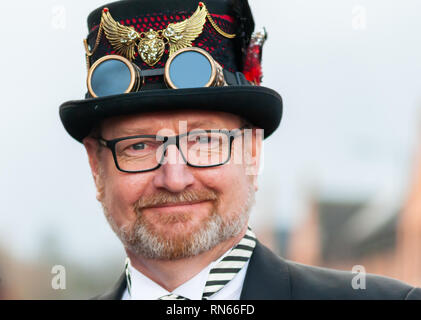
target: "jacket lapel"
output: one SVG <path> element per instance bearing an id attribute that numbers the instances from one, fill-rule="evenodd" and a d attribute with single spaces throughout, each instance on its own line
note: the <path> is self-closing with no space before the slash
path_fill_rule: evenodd
<path id="1" fill-rule="evenodd" d="M 111 289 L 107 292 L 101 295 L 94 298 L 92 299 L 97 300 L 121 300 L 127 285 L 126 280 L 126 276 L 124 272 L 123 273 L 119 279 L 112 289 Z"/>
<path id="2" fill-rule="evenodd" d="M 290 280 L 288 268 L 286 262 L 272 252 L 258 241 L 250 260 L 243 286 L 240 300 L 284 300 L 291 299 Z"/>

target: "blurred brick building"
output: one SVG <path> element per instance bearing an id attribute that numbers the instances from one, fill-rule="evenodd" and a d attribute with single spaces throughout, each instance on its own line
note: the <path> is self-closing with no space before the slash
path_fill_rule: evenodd
<path id="1" fill-rule="evenodd" d="M 381 194 L 376 198 L 349 202 L 331 201 L 314 197 L 308 201 L 308 207 L 305 219 L 289 234 L 287 250 L 283 255 L 292 260 L 302 263 L 352 271 L 353 266 L 362 265 L 368 273 L 379 274 L 399 279 L 416 286 L 421 286 L 421 152 L 418 152 L 406 195 L 403 201 L 394 204 L 386 194 Z"/>

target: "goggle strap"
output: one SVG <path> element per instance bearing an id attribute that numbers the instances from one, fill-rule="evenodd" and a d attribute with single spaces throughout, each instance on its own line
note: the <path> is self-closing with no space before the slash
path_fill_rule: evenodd
<path id="1" fill-rule="evenodd" d="M 143 77 L 161 76 L 164 75 L 165 71 L 165 69 L 163 68 L 158 68 L 160 69 L 155 69 L 141 70 L 140 72 L 140 76 Z"/>
<path id="2" fill-rule="evenodd" d="M 228 85 L 237 86 L 235 85 L 242 86 L 247 85 L 251 85 L 251 84 L 245 77 L 243 73 L 239 72 L 237 72 L 233 73 L 225 69 L 223 71 L 225 80 Z"/>

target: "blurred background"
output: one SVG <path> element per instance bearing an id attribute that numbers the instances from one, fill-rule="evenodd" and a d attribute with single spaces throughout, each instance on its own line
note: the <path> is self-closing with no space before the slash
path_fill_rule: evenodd
<path id="1" fill-rule="evenodd" d="M 394 277 L 421 287 L 421 112 L 421 41 L 419 41 L 421 2 L 417 0 L 333 0 L 311 1 L 250 0 L 257 27 L 266 27 L 269 35 L 263 54 L 264 85 L 278 91 L 284 99 L 284 116 L 279 130 L 265 142 L 263 167 L 251 224 L 261 240 L 285 258 L 308 264 L 350 270 L 356 265 L 363 265 L 366 271 Z M 87 36 L 86 17 L 94 9 L 106 3 L 102 0 L 74 1 L 55 0 L 33 1 L 5 1 L 0 26 L 3 47 L 0 62 L 2 72 L 0 118 L 0 276 L 1 282 L 0 299 L 85 299 L 103 292 L 115 283 L 123 268 L 125 255 L 122 246 L 109 227 L 95 198 L 95 189 L 84 148 L 67 135 L 60 122 L 58 108 L 64 101 L 84 98 L 86 70 L 82 39 Z M 53 266 L 64 265 L 66 272 L 66 290 L 52 289 Z"/>

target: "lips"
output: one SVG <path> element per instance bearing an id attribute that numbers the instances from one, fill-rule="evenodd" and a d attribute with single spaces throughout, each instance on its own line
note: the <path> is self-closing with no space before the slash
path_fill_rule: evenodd
<path id="1" fill-rule="evenodd" d="M 173 207 L 186 206 L 198 204 L 203 203 L 210 200 L 201 200 L 201 201 L 183 202 L 177 202 L 164 204 L 160 205 L 146 207 L 143 209 L 160 208 Z"/>

